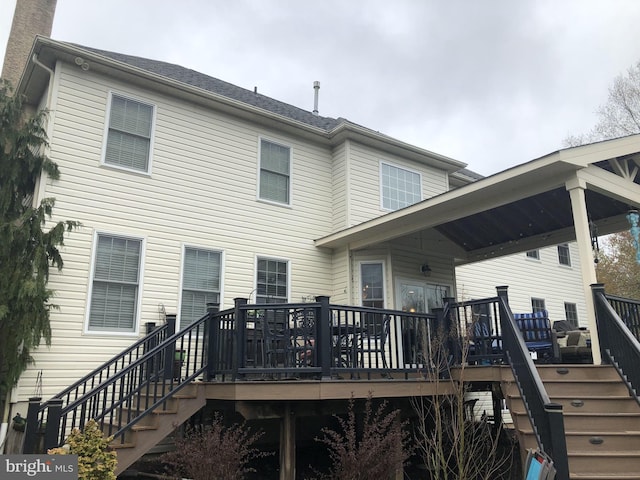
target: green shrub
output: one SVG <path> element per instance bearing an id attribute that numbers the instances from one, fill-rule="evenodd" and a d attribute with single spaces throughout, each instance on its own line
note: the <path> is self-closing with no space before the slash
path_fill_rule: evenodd
<path id="1" fill-rule="evenodd" d="M 116 480 L 115 470 L 117 466 L 117 461 L 116 452 L 110 449 L 109 444 L 113 437 L 105 437 L 97 422 L 89 419 L 82 431 L 76 428 L 71 433 L 67 440 L 67 444 L 62 447 L 48 450 L 48 454 L 67 454 L 78 455 L 78 480 Z"/>

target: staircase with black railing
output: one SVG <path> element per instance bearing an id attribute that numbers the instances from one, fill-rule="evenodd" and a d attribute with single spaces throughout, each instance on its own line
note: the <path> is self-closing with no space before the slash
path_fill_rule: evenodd
<path id="1" fill-rule="evenodd" d="M 144 431 L 160 429 L 163 435 L 170 433 L 176 426 L 198 411 L 205 403 L 204 397 L 193 385 L 193 381 L 206 372 L 210 327 L 213 311 L 182 330 L 175 332 L 175 315 L 167 316 L 167 323 L 161 327 L 152 331 L 133 345 L 48 401 L 40 404 L 39 399 L 32 399 L 29 405 L 23 453 L 33 453 L 62 445 L 69 434 L 75 428 L 82 429 L 89 420 L 96 420 L 106 436 L 112 436 L 114 448 L 129 446 L 131 437 L 135 435 L 142 436 Z M 152 447 L 158 439 L 156 434 L 152 442 L 136 441 L 138 451 L 133 455 L 119 454 L 117 474 L 143 454 L 138 450 Z M 191 404 L 190 408 L 177 409 L 175 403 Z M 164 421 L 150 421 L 153 417 L 164 414 Z"/>

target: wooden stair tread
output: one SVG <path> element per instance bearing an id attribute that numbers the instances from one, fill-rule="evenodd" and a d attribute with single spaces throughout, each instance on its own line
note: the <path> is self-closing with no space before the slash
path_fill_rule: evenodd
<path id="1" fill-rule="evenodd" d="M 622 451 L 615 451 L 606 450 L 602 451 L 587 451 L 589 452 L 582 451 L 570 452 L 569 455 L 575 457 L 631 457 L 635 457 L 640 458 L 640 452 L 636 450 Z"/>
<path id="2" fill-rule="evenodd" d="M 609 474 L 590 474 L 570 473 L 570 479 L 581 480 L 640 480 L 640 474 L 633 472 L 625 472 L 627 473 Z"/>
<path id="3" fill-rule="evenodd" d="M 141 425 L 136 424 L 129 428 L 133 431 L 142 431 L 153 430 L 157 430 L 157 426 Z"/>
<path id="4" fill-rule="evenodd" d="M 113 449 L 120 449 L 135 448 L 135 443 L 127 442 L 122 443 L 118 442 L 113 443 L 109 444 L 109 447 Z"/>
<path id="5" fill-rule="evenodd" d="M 597 431 L 574 431 L 566 430 L 565 433 L 566 435 L 587 436 L 604 436 L 602 435 L 611 436 L 621 436 L 636 435 L 640 435 L 640 431 L 628 430 L 630 431 L 613 431 L 609 432 Z"/>

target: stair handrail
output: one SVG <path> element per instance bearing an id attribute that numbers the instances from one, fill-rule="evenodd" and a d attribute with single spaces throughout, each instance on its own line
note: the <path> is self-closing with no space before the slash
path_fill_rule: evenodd
<path id="1" fill-rule="evenodd" d="M 128 420 L 125 424 L 120 423 L 117 430 L 105 432 L 115 438 L 121 435 L 130 427 L 139 421 L 206 370 L 207 362 L 207 343 L 209 318 L 213 318 L 217 312 L 212 311 L 178 332 L 168 337 L 126 366 L 119 370 L 85 393 L 64 406 L 59 398 L 55 397 L 44 403 L 36 412 L 38 420 L 27 419 L 27 430 L 30 425 L 45 426 L 45 450 L 59 446 L 64 442 L 68 428 L 82 428 L 88 419 L 94 419 L 103 425 L 106 416 L 141 392 L 147 385 L 153 385 L 154 402 L 145 404 L 143 412 Z M 169 351 L 172 355 L 176 345 L 182 342 L 185 337 L 193 337 L 194 330 L 200 336 L 203 344 L 201 350 L 194 353 L 202 357 L 201 365 L 184 378 L 177 381 L 166 371 L 167 361 L 172 361 L 173 358 L 166 359 Z M 87 412 L 89 402 L 119 382 L 123 383 L 132 379 L 141 379 L 137 385 L 128 385 L 127 395 L 118 397 L 115 402 L 107 406 L 106 396 L 100 407 L 100 412 Z M 154 366 L 154 375 L 143 379 L 141 375 L 131 375 L 138 370 L 142 373 L 142 366 Z M 25 449 L 22 453 L 34 453 L 33 440 L 26 440 L 34 434 L 27 431 L 25 434 Z M 80 419 L 73 417 L 71 425 L 67 425 L 67 414 L 80 408 Z M 45 409 L 49 412 L 45 417 Z"/>
<path id="2" fill-rule="evenodd" d="M 534 432 L 539 450 L 545 453 L 553 460 L 556 473 L 556 480 L 569 480 L 569 473 L 568 460 L 562 405 L 551 401 L 528 350 L 523 336 L 515 321 L 513 314 L 508 304 L 507 287 L 498 287 L 501 332 L 507 360 L 510 366 Z"/>
<path id="3" fill-rule="evenodd" d="M 640 406 L 640 399 L 638 395 L 638 389 L 640 389 L 640 372 L 637 367 L 640 363 L 640 342 L 634 335 L 627 324 L 621 317 L 620 312 L 615 309 L 611 302 L 625 302 L 634 306 L 638 305 L 638 301 L 614 296 L 606 295 L 603 283 L 591 285 L 596 315 L 596 324 L 601 355 L 602 359 L 614 367 L 627 387 L 630 394 Z"/>
<path id="4" fill-rule="evenodd" d="M 76 392 L 75 400 L 88 393 L 98 386 L 104 381 L 100 376 L 104 373 L 107 379 L 116 372 L 110 372 L 111 367 L 116 365 L 145 344 L 150 345 L 155 341 L 159 341 L 164 334 L 166 339 L 167 332 L 171 327 L 170 323 L 166 323 L 151 331 L 114 357 L 99 366 L 71 385 L 41 404 L 39 410 L 41 411 L 47 408 L 51 400 L 58 399 L 66 400 L 67 405 L 70 401 L 72 392 L 85 384 L 85 388 L 79 396 Z M 87 391 L 86 387 L 90 381 L 96 379 L 96 377 L 100 377 Z"/>

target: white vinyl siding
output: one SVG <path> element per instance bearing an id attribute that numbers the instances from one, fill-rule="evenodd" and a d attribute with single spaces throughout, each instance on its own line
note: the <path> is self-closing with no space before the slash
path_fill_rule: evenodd
<path id="1" fill-rule="evenodd" d="M 94 70 L 86 72 L 60 63 L 60 80 L 51 109 L 56 113 L 50 136 L 53 157 L 62 173 L 59 181 L 43 183 L 42 196 L 57 198 L 53 221 L 71 219 L 82 222 L 84 227 L 65 236 L 64 272 L 51 271 L 49 286 L 56 291 L 55 303 L 61 307 L 51 313 L 53 340 L 51 348 L 35 350 L 34 357 L 38 369 L 46 365 L 43 398 L 52 396 L 130 345 L 134 334 L 77 334 L 87 330 L 88 302 L 92 280 L 91 268 L 94 230 L 144 238 L 137 327 L 141 334 L 149 321 L 161 326 L 165 321 L 164 313 L 180 315 L 184 246 L 224 250 L 221 289 L 221 309 L 232 308 L 234 298 L 255 298 L 256 254 L 290 260 L 289 301 L 298 301 L 304 296 L 331 295 L 333 290 L 332 252 L 315 247 L 313 240 L 332 233 L 332 151 L 330 147 L 230 116 L 214 109 L 105 77 Z M 131 174 L 129 170 L 101 166 L 110 91 L 156 106 L 152 139 L 152 177 Z M 261 137 L 290 147 L 293 155 L 299 161 L 292 170 L 290 199 L 295 201 L 295 207 L 282 208 L 280 204 L 256 200 L 258 188 L 258 163 Z M 34 367 L 26 373 L 17 396 L 23 402 L 33 395 L 38 370 Z M 372 170 L 378 175 L 377 161 Z"/>
<path id="2" fill-rule="evenodd" d="M 142 252 L 142 240 L 103 234 L 98 234 L 95 250 L 94 268 L 88 326 L 89 331 L 126 332 L 135 332 L 137 313 L 138 296 L 140 277 L 140 264 Z"/>
<path id="3" fill-rule="evenodd" d="M 107 165 L 148 173 L 150 169 L 151 139 L 154 113 L 154 107 L 144 103 L 112 93 L 111 98 L 104 162 Z"/>
<path id="4" fill-rule="evenodd" d="M 289 147 L 281 145 L 262 139 L 260 145 L 260 165 L 259 198 L 265 200 L 286 204 L 290 204 L 290 168 L 291 150 Z"/>
<path id="5" fill-rule="evenodd" d="M 508 286 L 508 300 L 512 311 L 516 313 L 531 312 L 531 297 L 544 299 L 551 321 L 564 320 L 566 316 L 563 302 L 567 299 L 576 303 L 580 326 L 587 326 L 586 298 L 580 269 L 572 268 L 559 268 L 558 263 L 557 245 L 539 249 L 539 260 L 530 259 L 521 253 L 456 267 L 457 297 L 464 300 L 492 297 L 496 295 L 496 286 L 503 285 Z M 573 264 L 579 262 L 579 255 L 576 242 L 572 242 L 568 244 Z"/>
<path id="6" fill-rule="evenodd" d="M 382 208 L 386 210 L 397 210 L 421 201 L 421 175 L 417 172 L 402 168 L 381 161 L 380 170 L 381 198 L 382 204 Z"/>
<path id="7" fill-rule="evenodd" d="M 221 252 L 185 247 L 184 256 L 182 292 L 180 314 L 180 325 L 182 329 L 202 317 L 207 312 L 207 303 L 219 303 L 220 299 L 221 264 Z"/>
<path id="8" fill-rule="evenodd" d="M 288 261 L 284 260 L 268 258 L 258 258 L 257 262 L 256 283 L 256 303 L 284 303 L 288 302 Z"/>
<path id="9" fill-rule="evenodd" d="M 388 153 L 381 155 L 380 151 L 352 140 L 347 142 L 348 147 L 346 151 L 346 170 L 345 174 L 349 180 L 345 193 L 348 199 L 347 203 L 348 211 L 346 216 L 347 226 L 353 226 L 380 216 L 383 213 L 389 211 L 383 208 L 380 163 L 383 162 L 413 172 L 419 173 L 421 177 L 421 201 L 443 193 L 448 190 L 448 179 L 447 172 L 430 165 L 413 161 L 406 158 Z"/>

